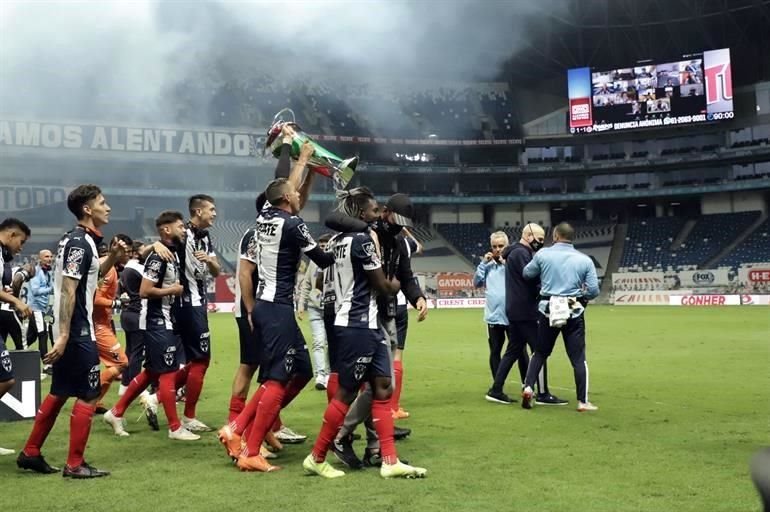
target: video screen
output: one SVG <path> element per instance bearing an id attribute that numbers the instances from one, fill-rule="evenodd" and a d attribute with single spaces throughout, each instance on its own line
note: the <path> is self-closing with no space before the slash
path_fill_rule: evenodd
<path id="1" fill-rule="evenodd" d="M 689 124 L 733 118 L 732 89 L 729 49 L 721 49 L 686 56 L 679 60 L 598 71 L 588 68 L 571 69 L 568 73 L 568 83 L 570 107 L 569 120 L 570 130 L 573 134 L 588 133 Z"/>

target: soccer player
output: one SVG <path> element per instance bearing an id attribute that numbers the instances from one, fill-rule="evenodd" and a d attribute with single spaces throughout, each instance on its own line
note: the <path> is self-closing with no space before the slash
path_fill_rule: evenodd
<path id="1" fill-rule="evenodd" d="M 105 367 L 100 374 L 100 394 L 97 401 L 96 414 L 104 414 L 108 410 L 102 405 L 102 401 L 109 390 L 113 381 L 117 380 L 129 364 L 124 350 L 117 338 L 114 328 L 113 317 L 113 310 L 121 305 L 117 296 L 119 283 L 117 266 L 124 267 L 130 259 L 130 251 L 126 251 L 116 263 L 101 279 L 94 298 L 93 307 L 94 311 L 93 316 L 97 346 L 100 360 Z M 119 234 L 114 237 L 123 242 L 126 247 L 132 247 L 133 241 L 127 235 Z"/>
<path id="2" fill-rule="evenodd" d="M 585 322 L 583 314 L 588 301 L 599 295 L 598 279 L 592 259 L 575 249 L 572 243 L 575 228 L 563 221 L 555 227 L 553 233 L 554 245 L 538 252 L 523 270 L 524 279 L 534 279 L 539 276 L 541 283 L 539 310 L 542 315 L 538 324 L 538 335 L 536 349 L 527 372 L 522 395 L 522 408 L 530 409 L 533 396 L 533 386 L 542 366 L 553 350 L 558 334 L 562 334 L 568 356 L 573 367 L 577 393 L 577 411 L 582 412 L 599 410 L 588 399 L 588 368 L 585 357 Z"/>
<path id="3" fill-rule="evenodd" d="M 96 246 L 101 240 L 99 229 L 109 222 L 110 208 L 99 188 L 94 185 L 79 185 L 68 195 L 67 205 L 79 224 L 61 239 L 57 252 L 54 281 L 54 304 L 55 318 L 53 327 L 54 343 L 44 359 L 44 363 L 53 364 L 51 390 L 42 403 L 36 415 L 32 431 L 23 450 L 17 459 L 17 466 L 42 473 L 53 473 L 59 470 L 46 462 L 41 453 L 41 449 L 62 407 L 69 397 L 77 397 L 70 416 L 70 435 L 69 452 L 62 476 L 80 479 L 108 476 L 109 472 L 93 467 L 84 460 L 84 453 L 91 427 L 96 401 L 99 394 L 99 360 L 92 319 L 94 295 L 99 274 L 105 274 L 127 249 L 121 241 L 113 239 L 107 258 L 99 265 Z"/>
<path id="4" fill-rule="evenodd" d="M 334 340 L 336 344 L 336 364 L 339 376 L 339 387 L 326 409 L 321 430 L 312 451 L 303 462 L 303 467 L 307 473 L 333 478 L 344 476 L 344 472 L 335 469 L 324 459 L 362 383 L 368 382 L 374 394 L 371 410 L 380 443 L 382 456 L 381 477 L 421 477 L 426 475 L 426 469 L 409 466 L 398 460 L 393 434 L 394 427 L 391 406 L 392 390 L 390 349 L 378 318 L 377 292 L 385 296 L 394 296 L 402 286 L 396 278 L 387 279 L 382 269 L 376 237 L 365 233 L 346 233 L 334 238 L 331 249 L 335 256 L 333 276 L 337 310 L 334 325 Z M 372 222 L 378 217 L 379 208 L 373 196 L 362 194 L 352 198 L 362 220 Z"/>
<path id="5" fill-rule="evenodd" d="M 300 296 L 297 306 L 297 312 L 300 319 L 302 319 L 305 311 L 307 311 L 313 339 L 312 348 L 312 355 L 315 378 L 315 389 L 320 390 L 325 390 L 328 383 L 329 371 L 327 356 L 327 340 L 324 326 L 322 298 L 323 290 L 323 273 L 315 263 L 309 262 L 300 282 Z M 325 251 L 330 238 L 330 234 L 325 234 L 318 238 L 318 243 L 321 250 Z"/>
<path id="6" fill-rule="evenodd" d="M 301 194 L 288 179 L 279 178 L 272 181 L 265 190 L 265 196 L 271 206 L 262 211 L 257 223 L 257 261 L 260 277 L 252 319 L 253 326 L 263 345 L 263 352 L 259 380 L 262 384 L 256 395 L 258 403 L 253 425 L 247 440 L 247 447 L 238 459 L 237 466 L 243 471 L 270 471 L 275 470 L 259 454 L 259 449 L 282 407 L 287 406 L 312 377 L 312 370 L 304 339 L 294 317 L 293 296 L 296 280 L 296 271 L 302 252 L 323 269 L 334 263 L 334 256 L 319 249 L 303 220 L 296 216 L 301 207 Z M 302 187 L 312 180 L 313 173 L 309 173 Z"/>
<path id="7" fill-rule="evenodd" d="M 213 225 L 217 215 L 215 201 L 211 196 L 200 194 L 190 197 L 188 204 L 190 218 L 186 226 L 186 236 L 184 250 L 178 254 L 182 271 L 180 281 L 185 289 L 180 301 L 175 302 L 174 313 L 184 349 L 184 355 L 186 363 L 177 385 L 185 384 L 186 389 L 184 414 L 181 421 L 185 428 L 193 432 L 204 432 L 212 429 L 196 418 L 196 408 L 202 390 L 204 378 L 210 362 L 210 334 L 207 315 L 207 301 L 206 288 L 208 276 L 216 277 L 219 273 L 220 267 L 208 230 Z"/>
<path id="8" fill-rule="evenodd" d="M 403 228 L 412 226 L 413 208 L 409 197 L 404 194 L 394 194 L 388 200 L 380 215 L 372 225 L 377 235 L 382 252 L 383 270 L 388 278 L 396 278 L 401 284 L 401 288 L 407 299 L 418 311 L 418 321 L 423 321 L 428 315 L 427 303 L 423 293 L 412 271 L 407 244 L 402 234 Z M 359 424 L 371 418 L 373 394 L 371 386 L 364 386 L 363 390 L 351 406 L 333 446 L 334 453 L 351 468 L 360 468 L 361 464 L 352 449 L 352 433 Z M 381 295 L 377 297 L 379 321 L 388 341 L 392 356 L 397 346 L 397 330 L 395 321 L 396 307 L 396 297 Z M 369 421 L 367 428 L 367 447 L 365 451 L 363 464 L 369 466 L 379 466 L 382 461 L 375 430 Z M 395 432 L 396 439 L 402 439 L 410 434 L 412 430 L 396 427 Z"/>
<path id="9" fill-rule="evenodd" d="M 28 301 L 33 313 L 33 319 L 30 323 L 28 338 L 30 343 L 37 339 L 42 360 L 42 358 L 48 350 L 48 341 L 51 336 L 51 326 L 49 320 L 49 300 L 53 290 L 53 278 L 51 270 L 53 255 L 50 250 L 41 250 L 38 255 L 38 263 L 34 277 L 30 280 L 29 287 Z M 50 374 L 51 369 L 50 365 L 44 365 L 43 372 Z"/>
<path id="10" fill-rule="evenodd" d="M 393 397 L 393 415 L 394 419 L 406 419 L 411 415 L 401 407 L 400 402 L 404 377 L 403 356 L 407 336 L 409 315 L 406 296 L 400 290 L 397 295 L 397 306 L 395 319 L 396 323 L 397 337 L 397 347 L 394 356 L 394 379 L 395 383 Z M 406 244 L 408 257 L 410 258 L 414 255 L 421 254 L 423 249 L 422 245 L 412 234 L 407 228 L 404 228 L 403 233 Z"/>
<path id="11" fill-rule="evenodd" d="M 237 307 L 235 313 L 239 334 L 241 361 L 233 381 L 228 418 L 228 424 L 219 430 L 219 438 L 230 456 L 237 459 L 241 449 L 241 437 L 254 420 L 259 399 L 258 394 L 246 404 L 251 379 L 258 368 L 262 357 L 262 343 L 253 326 L 252 313 L 256 300 L 256 292 L 259 280 L 259 271 L 256 258 L 256 228 L 250 228 L 244 234 L 240 242 L 240 256 L 237 264 L 236 299 Z M 311 182 L 302 183 L 304 170 L 314 150 L 312 145 L 307 143 L 302 146 L 299 157 L 293 168 L 291 166 L 291 145 L 294 131 L 291 126 L 285 125 L 282 130 L 283 138 L 280 156 L 275 171 L 275 178 L 286 178 L 300 191 L 300 209 L 304 206 L 309 195 Z M 296 433 L 287 427 L 282 426 L 279 417 L 271 430 L 277 430 L 276 434 L 268 433 L 266 438 L 273 449 L 281 449 L 280 442 L 294 443 L 303 442 L 307 437 Z M 263 191 L 256 199 L 256 216 L 259 217 L 267 202 L 266 196 Z"/>
<path id="12" fill-rule="evenodd" d="M 177 343 L 172 316 L 172 304 L 183 294 L 184 288 L 179 281 L 181 273 L 179 261 L 168 263 L 153 250 L 145 261 L 142 280 L 139 293 L 142 299 L 139 326 L 143 332 L 147 361 L 145 370 L 132 380 L 126 391 L 115 406 L 104 414 L 104 421 L 112 427 L 115 434 L 119 436 L 129 436 L 124 427 L 123 415 L 130 404 L 156 379 L 159 383 L 157 397 L 162 405 L 169 423 L 168 437 L 173 440 L 190 441 L 200 439 L 200 436 L 187 429 L 179 419 L 176 409 L 176 393 L 175 385 L 179 364 L 177 350 Z M 177 254 L 183 249 L 184 239 L 187 233 L 181 213 L 173 211 L 164 211 L 156 219 L 156 226 L 162 242 L 171 251 Z"/>
<path id="13" fill-rule="evenodd" d="M 14 256 L 20 252 L 31 234 L 29 227 L 19 219 L 7 218 L 0 225 L 0 269 L 4 268 L 6 262 L 10 262 Z M 0 398 L 10 390 L 15 383 L 11 358 L 5 346 L 4 339 L 0 338 Z M 25 304 L 19 298 L 4 290 L 4 285 L 11 283 L 2 282 L 0 286 L 0 302 L 13 306 L 22 317 L 29 316 L 31 309 Z M 14 450 L 0 448 L 0 455 L 14 454 Z"/>
<path id="14" fill-rule="evenodd" d="M 27 329 L 23 317 L 19 316 L 17 312 L 10 303 L 2 303 L 0 306 L 0 338 L 5 342 L 10 335 L 17 350 L 26 350 L 28 346 L 27 339 Z M 1 268 L 3 285 L 5 291 L 20 299 L 22 303 L 26 303 L 24 284 L 33 277 L 35 269 L 31 264 L 26 264 L 22 266 L 13 266 L 9 261 Z"/>

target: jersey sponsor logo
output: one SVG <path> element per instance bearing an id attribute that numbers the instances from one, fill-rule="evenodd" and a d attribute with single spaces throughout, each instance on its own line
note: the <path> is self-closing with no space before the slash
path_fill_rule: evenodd
<path id="1" fill-rule="evenodd" d="M 274 237 L 276 234 L 277 224 L 267 223 L 263 222 L 258 224 L 257 229 L 258 235 L 262 237 Z"/>
<path id="2" fill-rule="evenodd" d="M 252 236 L 247 246 L 246 255 L 249 259 L 256 260 L 258 243 L 256 236 Z"/>
<path id="3" fill-rule="evenodd" d="M 85 252 L 85 250 L 81 248 L 76 248 L 72 247 L 68 252 L 66 260 L 66 271 L 69 273 L 75 273 L 78 271 L 79 267 L 83 260 Z"/>
<path id="4" fill-rule="evenodd" d="M 307 242 L 310 243 L 312 242 L 312 237 L 310 233 L 309 229 L 305 223 L 302 223 L 298 225 L 298 229 L 300 233 Z"/>
<path id="5" fill-rule="evenodd" d="M 90 370 L 88 376 L 88 382 L 91 389 L 96 389 L 99 387 L 100 375 L 99 365 L 94 365 Z"/>
<path id="6" fill-rule="evenodd" d="M 144 272 L 148 279 L 155 281 L 158 281 L 161 265 L 161 261 L 154 260 L 147 263 L 145 267 L 145 272 Z"/>

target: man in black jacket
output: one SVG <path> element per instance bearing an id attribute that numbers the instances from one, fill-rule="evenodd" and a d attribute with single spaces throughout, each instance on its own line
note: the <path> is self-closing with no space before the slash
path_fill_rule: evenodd
<path id="1" fill-rule="evenodd" d="M 524 268 L 532 259 L 535 252 L 543 247 L 545 235 L 543 228 L 536 224 L 530 223 L 523 227 L 521 239 L 504 250 L 503 255 L 506 261 L 506 315 L 508 319 L 508 330 L 509 344 L 497 370 L 491 391 L 502 394 L 503 386 L 514 363 L 519 360 L 520 368 L 528 366 L 527 344 L 533 352 L 537 338 L 537 325 L 539 314 L 537 308 L 539 292 L 539 280 L 525 280 L 522 273 Z M 564 405 L 569 403 L 549 393 L 547 382 L 547 372 L 545 364 L 538 378 L 538 391 L 535 403 L 546 405 Z"/>

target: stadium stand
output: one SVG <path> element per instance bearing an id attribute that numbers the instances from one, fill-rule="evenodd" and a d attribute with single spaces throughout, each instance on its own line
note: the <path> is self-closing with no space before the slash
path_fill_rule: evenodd
<path id="1" fill-rule="evenodd" d="M 766 262 L 770 261 L 770 219 L 767 219 L 745 240 L 741 243 L 727 256 L 718 263 L 722 266 L 727 266 L 736 268 L 744 264 L 753 263 Z"/>

